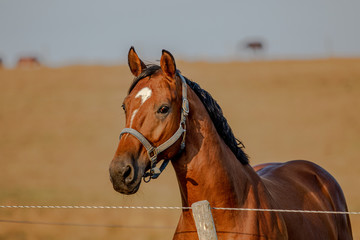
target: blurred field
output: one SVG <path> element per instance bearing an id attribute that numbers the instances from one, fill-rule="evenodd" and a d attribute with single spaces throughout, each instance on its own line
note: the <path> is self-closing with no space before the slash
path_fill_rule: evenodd
<path id="1" fill-rule="evenodd" d="M 124 126 L 124 116 L 120 106 L 126 94 L 132 78 L 127 66 L 104 67 L 100 66 L 72 66 L 57 69 L 41 68 L 36 69 L 0 70 L 0 205 L 124 205 L 147 206 L 181 206 L 180 197 L 176 180 L 172 168 L 168 167 L 163 175 L 157 180 L 141 186 L 139 192 L 133 196 L 123 196 L 113 191 L 108 175 L 108 166 L 116 149 L 119 133 Z M 318 163 L 333 174 L 344 190 L 350 211 L 360 211 L 360 59 L 329 59 L 331 60 L 213 63 L 192 63 L 178 61 L 177 65 L 184 75 L 197 82 L 217 99 L 229 121 L 236 136 L 242 140 L 253 165 L 264 162 L 285 161 L 295 159 L 306 159 Z M 171 239 L 179 217 L 180 211 L 152 210 L 19 210 L 0 209 L 0 220 L 11 220 L 129 226 L 125 228 L 32 225 L 0 222 L 0 239 L 91 239 Z M 351 216 L 355 240 L 360 238 L 360 216 Z"/>

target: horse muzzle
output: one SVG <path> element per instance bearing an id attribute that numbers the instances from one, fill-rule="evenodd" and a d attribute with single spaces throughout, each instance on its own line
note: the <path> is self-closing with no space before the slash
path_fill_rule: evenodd
<path id="1" fill-rule="evenodd" d="M 133 163 L 136 162 L 129 158 L 123 158 L 117 155 L 112 161 L 109 168 L 110 178 L 113 185 L 114 190 L 120 193 L 130 195 L 136 193 L 139 189 L 143 174 L 145 169 Z"/>

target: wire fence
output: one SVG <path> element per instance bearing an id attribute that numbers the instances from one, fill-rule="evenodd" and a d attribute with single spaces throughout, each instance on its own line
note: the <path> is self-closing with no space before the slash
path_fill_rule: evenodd
<path id="1" fill-rule="evenodd" d="M 5 209 L 133 209 L 156 210 L 188 210 L 192 209 L 191 207 L 161 206 L 79 206 L 69 206 L 53 205 L 49 206 L 43 205 L 0 205 L 0 208 Z M 301 210 L 279 209 L 267 209 L 245 208 L 233 208 L 215 207 L 210 208 L 214 210 L 238 211 L 248 211 L 269 212 L 292 213 L 298 213 L 321 214 L 337 214 L 356 215 L 360 215 L 360 212 L 348 211 L 331 211 L 309 210 Z"/>
<path id="2" fill-rule="evenodd" d="M 168 207 L 148 206 L 60 206 L 45 206 L 19 205 L 0 206 L 0 208 L 6 208 L 33 209 L 138 209 L 159 210 L 176 210 L 191 209 L 191 207 Z"/>
<path id="3" fill-rule="evenodd" d="M 151 206 L 68 206 L 54 205 L 50 206 L 34 205 L 0 205 L 0 209 L 127 209 L 150 210 L 191 210 L 191 207 L 177 207 Z M 66 226 L 83 227 L 93 227 L 116 228 L 124 228 L 163 229 L 172 229 L 176 226 L 137 226 L 123 225 L 91 224 L 75 223 L 67 222 L 69 223 L 57 222 L 29 221 L 17 220 L 0 219 L 1 224 L 2 223 L 33 224 L 42 225 Z M 268 212 L 290 213 L 313 214 L 332 214 L 355 215 L 360 215 L 360 212 L 348 211 L 349 212 L 339 211 L 328 211 L 306 210 L 300 210 L 278 209 L 267 209 L 245 208 L 231 208 L 215 207 L 211 207 L 212 210 L 235 211 L 245 211 Z"/>

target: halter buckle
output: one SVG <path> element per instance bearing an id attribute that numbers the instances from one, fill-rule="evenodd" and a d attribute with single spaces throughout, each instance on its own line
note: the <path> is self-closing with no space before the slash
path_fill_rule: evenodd
<path id="1" fill-rule="evenodd" d="M 158 152 L 157 153 L 157 148 L 154 148 L 154 147 L 148 150 L 148 157 L 149 157 L 152 164 L 152 165 L 155 164 L 156 164 Z"/>

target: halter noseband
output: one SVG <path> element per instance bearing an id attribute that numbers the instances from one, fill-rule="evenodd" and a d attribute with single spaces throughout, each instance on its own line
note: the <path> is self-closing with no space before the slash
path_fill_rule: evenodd
<path id="1" fill-rule="evenodd" d="M 128 133 L 132 135 L 138 139 L 146 149 L 149 158 L 151 163 L 151 169 L 144 173 L 143 178 L 144 182 L 148 182 L 152 179 L 156 179 L 166 167 L 170 159 L 164 159 L 159 169 L 156 165 L 159 161 L 158 159 L 158 155 L 173 145 L 182 135 L 181 152 L 185 147 L 186 125 L 186 118 L 189 113 L 189 103 L 187 97 L 187 84 L 185 79 L 178 71 L 178 74 L 182 81 L 182 101 L 181 118 L 178 130 L 166 141 L 162 144 L 157 147 L 153 146 L 141 133 L 136 130 L 132 128 L 125 128 L 121 131 L 119 140 L 123 134 Z"/>

